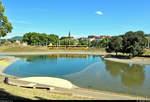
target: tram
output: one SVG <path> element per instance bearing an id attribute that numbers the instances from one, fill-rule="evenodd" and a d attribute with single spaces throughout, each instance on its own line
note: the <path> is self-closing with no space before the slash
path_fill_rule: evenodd
<path id="1" fill-rule="evenodd" d="M 57 49 L 70 50 L 77 50 L 88 49 L 88 46 L 86 45 L 48 45 L 48 49 Z"/>

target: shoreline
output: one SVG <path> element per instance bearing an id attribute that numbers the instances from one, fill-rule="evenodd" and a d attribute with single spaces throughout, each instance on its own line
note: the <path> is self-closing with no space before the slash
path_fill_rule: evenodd
<path id="1" fill-rule="evenodd" d="M 109 53 L 103 52 L 93 52 L 79 51 L 69 51 L 71 52 L 67 51 L 58 51 L 54 52 L 55 51 L 51 52 L 16 52 L 18 53 L 14 52 L 2 53 L 0 51 L 0 54 L 5 55 L 41 55 L 54 54 L 84 54 L 97 55 L 106 55 Z"/>
<path id="2" fill-rule="evenodd" d="M 54 54 L 82 54 L 97 55 L 107 55 L 108 53 L 103 52 L 105 53 L 98 52 L 100 53 L 96 52 L 91 52 L 93 53 L 89 52 L 46 52 L 48 53 L 42 52 L 26 52 L 16 53 L 12 52 L 14 53 L 0 53 L 0 54 L 4 55 L 2 54 L 7 55 L 39 55 L 37 54 L 41 55 Z M 148 99 L 150 98 L 145 98 L 147 97 L 133 95 L 121 93 L 117 93 L 109 91 L 105 91 L 90 89 L 86 88 L 88 89 L 84 88 L 81 88 L 79 87 L 76 89 L 82 90 L 86 90 L 84 91 L 88 90 L 89 91 L 98 92 L 102 94 L 112 94 L 112 96 L 118 95 L 118 97 L 121 96 L 126 96 L 131 97 L 137 99 L 137 98 L 142 99 Z M 8 75 L 2 72 L 6 69 L 6 68 L 18 60 L 20 58 L 16 58 L 11 56 L 6 56 L 13 59 L 8 61 L 9 63 L 9 64 L 2 68 L 0 68 L 0 75 L 11 77 L 18 78 L 20 78 L 15 76 L 9 75 Z M 115 61 L 117 61 L 113 59 L 115 58 L 111 59 L 106 58 L 102 57 L 107 60 Z M 128 62 L 123 62 L 126 63 L 130 63 Z M 119 63 L 124 63 L 122 62 L 121 62 Z"/>
<path id="3" fill-rule="evenodd" d="M 3 73 L 4 70 L 12 64 L 18 60 L 20 59 L 18 58 L 17 58 L 10 56 L 4 56 L 2 57 L 7 57 L 3 59 L 9 58 L 8 59 L 6 63 L 5 61 L 2 67 L 0 63 L 0 75 L 11 77 L 18 78 L 18 77 L 10 75 Z"/>
<path id="4" fill-rule="evenodd" d="M 135 59 L 137 58 L 129 59 L 124 59 L 114 58 L 112 57 L 108 58 L 104 56 L 101 57 L 104 58 L 106 60 L 120 63 L 133 64 L 147 65 L 150 65 L 150 57 L 149 60 L 145 60 L 144 58 L 142 59 Z"/>
<path id="5" fill-rule="evenodd" d="M 58 50 L 54 51 L 56 50 L 52 51 L 46 52 L 10 52 L 2 53 L 0 52 L 1 55 L 13 56 L 14 54 L 14 56 L 17 55 L 41 55 L 56 54 L 79 54 L 83 55 L 81 54 L 86 55 L 84 54 L 91 55 L 98 55 L 103 57 L 101 58 L 105 58 L 103 59 L 111 61 L 116 62 L 130 64 L 137 64 L 150 65 L 150 58 L 142 57 L 136 57 L 132 59 L 122 59 L 111 57 L 106 57 L 106 55 L 110 54 L 115 55 L 115 53 L 98 52 L 83 51 L 77 51 L 73 50 L 69 51 Z"/>

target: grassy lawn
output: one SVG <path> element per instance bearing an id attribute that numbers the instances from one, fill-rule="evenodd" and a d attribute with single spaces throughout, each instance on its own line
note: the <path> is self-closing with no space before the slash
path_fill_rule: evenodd
<path id="1" fill-rule="evenodd" d="M 143 56 L 144 55 L 150 55 L 150 49 L 146 49 L 145 48 Z"/>
<path id="2" fill-rule="evenodd" d="M 35 52 L 40 51 L 44 52 L 42 51 L 47 51 L 49 50 L 45 47 L 41 47 L 29 46 L 23 46 L 25 47 L 21 46 L 17 46 L 13 47 L 14 46 L 0 46 L 0 52 Z"/>
<path id="3" fill-rule="evenodd" d="M 60 94 L 59 92 L 59 94 L 47 91 L 47 90 L 34 89 L 26 88 L 19 87 L 15 86 L 7 85 L 1 82 L 0 83 L 0 99 L 3 98 L 14 100 L 24 100 L 22 99 L 29 100 L 84 100 L 87 98 L 74 97 L 70 95 Z"/>
<path id="4" fill-rule="evenodd" d="M 91 52 L 95 51 L 93 52 L 105 52 L 105 49 L 103 48 L 90 48 L 86 50 L 50 50 L 46 47 L 31 46 L 23 46 L 25 47 L 21 46 L 13 46 L 15 47 L 11 46 L 0 46 L 0 52 L 46 52 L 57 51 L 55 52 L 60 51 L 71 51 L 69 52 L 76 51 L 80 51 Z"/>
<path id="5" fill-rule="evenodd" d="M 90 48 L 86 50 L 50 50 L 46 47 L 31 46 L 0 46 L 0 51 L 1 53 L 5 53 L 9 52 L 7 53 L 12 52 L 59 52 L 63 51 L 64 53 L 64 51 L 75 52 L 81 52 L 79 51 L 86 52 L 97 52 L 95 53 L 99 52 L 103 52 L 101 53 L 106 52 L 105 49 L 106 48 Z M 150 49 L 145 49 L 144 52 L 144 54 L 142 55 L 146 56 L 150 56 Z M 119 53 L 119 55 L 123 55 L 122 53 Z M 129 56 L 127 55 L 125 55 L 125 56 Z"/>

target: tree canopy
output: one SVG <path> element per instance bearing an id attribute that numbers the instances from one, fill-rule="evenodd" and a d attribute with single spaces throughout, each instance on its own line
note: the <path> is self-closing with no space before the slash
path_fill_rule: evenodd
<path id="1" fill-rule="evenodd" d="M 5 9 L 3 5 L 2 4 L 1 0 L 0 1 L 0 37 L 3 37 L 7 35 L 7 33 L 11 33 L 13 28 L 12 25 L 8 20 L 7 16 L 4 15 Z"/>
<path id="2" fill-rule="evenodd" d="M 125 34 L 123 37 L 123 52 L 126 53 L 132 54 L 133 57 L 142 55 L 143 53 L 144 48 L 146 48 L 147 43 L 147 39 L 145 38 L 144 33 L 143 31 L 139 31 L 135 32 L 130 31 L 126 33 Z"/>
<path id="3" fill-rule="evenodd" d="M 147 39 L 146 39 L 143 31 L 139 31 L 135 32 L 130 31 L 126 33 L 125 34 L 125 35 L 118 36 L 116 37 L 112 37 L 106 49 L 107 52 L 115 52 L 117 54 L 118 52 L 127 53 L 129 54 L 129 56 L 133 57 L 142 55 L 143 53 L 144 48 L 148 47 L 147 46 Z"/>
<path id="4" fill-rule="evenodd" d="M 42 33 L 30 32 L 25 34 L 24 34 L 23 38 L 23 42 L 27 42 L 28 45 L 38 45 L 45 46 L 51 44 L 56 45 L 58 43 L 58 39 L 59 39 L 57 35 L 53 34 L 46 35 L 48 34 Z"/>
<path id="5" fill-rule="evenodd" d="M 115 52 L 117 56 L 118 51 L 119 52 L 121 52 L 122 48 L 122 37 L 116 36 L 117 37 L 112 37 L 108 43 L 108 45 L 106 49 L 107 52 L 112 53 L 110 52 Z"/>

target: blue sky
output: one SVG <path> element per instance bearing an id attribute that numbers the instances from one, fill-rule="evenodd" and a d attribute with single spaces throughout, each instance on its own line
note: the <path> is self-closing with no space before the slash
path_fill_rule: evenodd
<path id="1" fill-rule="evenodd" d="M 10 21 L 12 22 L 14 28 L 12 33 L 7 36 L 8 38 L 14 36 L 21 36 L 25 33 L 30 32 L 36 32 L 52 34 L 56 34 L 60 36 L 67 36 L 67 35 L 70 29 L 72 36 L 77 37 L 85 36 L 86 37 L 89 35 L 116 35 L 123 34 L 128 31 L 132 30 L 133 31 L 142 30 L 146 33 L 150 33 L 150 8 L 149 3 L 150 5 L 150 0 L 2 0 L 2 2 L 6 9 L 5 13 Z"/>

